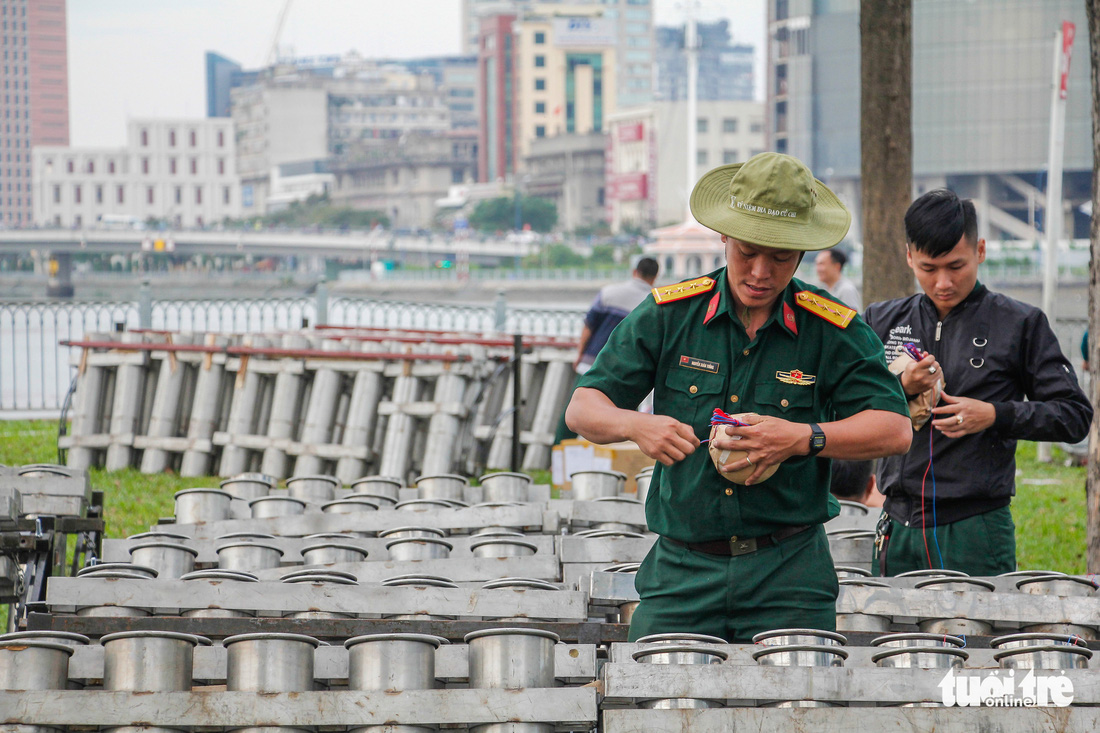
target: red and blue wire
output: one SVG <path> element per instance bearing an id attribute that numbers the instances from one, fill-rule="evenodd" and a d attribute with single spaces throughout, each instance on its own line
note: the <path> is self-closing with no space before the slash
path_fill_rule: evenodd
<path id="1" fill-rule="evenodd" d="M 922 536 L 929 568 L 934 568 L 927 538 L 927 525 L 925 515 L 925 488 L 927 477 L 931 474 L 932 478 L 933 540 L 939 559 L 940 570 L 944 568 L 942 553 L 938 541 L 936 511 L 936 484 L 933 461 L 933 445 L 934 429 L 931 424 L 931 416 L 929 422 L 929 461 L 922 479 L 921 494 Z M 913 342 L 904 343 L 904 350 L 917 361 L 923 360 L 928 354 L 919 349 Z"/>
<path id="2" fill-rule="evenodd" d="M 710 423 L 712 427 L 716 425 L 729 425 L 739 427 L 747 427 L 751 425 L 726 413 L 720 408 L 715 408 L 712 415 Z M 701 443 L 709 442 L 709 438 L 701 441 Z"/>

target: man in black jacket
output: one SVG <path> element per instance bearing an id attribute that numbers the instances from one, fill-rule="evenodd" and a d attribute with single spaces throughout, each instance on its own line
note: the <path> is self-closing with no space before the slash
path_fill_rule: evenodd
<path id="1" fill-rule="evenodd" d="M 1087 434 L 1093 411 L 1044 314 L 1036 308 L 991 291 L 977 281 L 978 264 L 985 260 L 985 241 L 978 238 L 975 205 L 946 190 L 934 190 L 918 198 L 905 214 L 907 258 L 924 293 L 869 306 L 863 318 L 885 343 L 887 361 L 892 363 L 910 342 L 924 354 L 922 360 L 910 359 L 900 377 L 901 385 L 910 399 L 931 388 L 942 375 L 944 393 L 930 420 L 915 433 L 909 453 L 882 459 L 878 471 L 879 486 L 887 497 L 878 545 L 879 569 L 886 576 L 924 568 L 947 568 L 985 577 L 1015 570 L 1015 528 L 1008 505 L 1015 492 L 1015 452 L 1017 440 L 1078 442 Z"/>

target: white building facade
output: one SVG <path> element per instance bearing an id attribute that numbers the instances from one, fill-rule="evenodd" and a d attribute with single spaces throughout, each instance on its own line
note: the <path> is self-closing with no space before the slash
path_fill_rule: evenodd
<path id="1" fill-rule="evenodd" d="M 157 219 L 178 227 L 201 227 L 241 215 L 241 192 L 236 167 L 235 140 L 232 120 L 221 118 L 132 120 L 128 123 L 128 144 L 121 148 L 36 147 L 32 152 L 32 176 L 35 189 L 33 223 L 43 227 L 94 227 L 107 215 L 109 221 L 128 216 L 138 220 Z"/>
<path id="2" fill-rule="evenodd" d="M 625 109 L 611 116 L 608 135 L 606 217 L 613 232 L 677 224 L 690 219 L 687 203 L 694 182 L 688 182 L 687 147 L 687 101 L 656 102 L 646 108 Z M 696 145 L 695 149 L 696 179 L 717 166 L 744 162 L 765 149 L 765 112 L 763 103 L 747 101 L 698 101 L 696 113 Z"/>

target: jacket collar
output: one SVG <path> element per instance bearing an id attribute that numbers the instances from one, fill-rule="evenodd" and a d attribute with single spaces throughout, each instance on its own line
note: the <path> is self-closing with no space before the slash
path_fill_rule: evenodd
<path id="1" fill-rule="evenodd" d="M 944 317 L 944 319 L 953 315 L 964 311 L 976 304 L 988 293 L 988 289 L 978 280 L 969 294 Z M 937 310 L 933 302 L 926 294 L 922 292 L 919 297 L 921 307 L 930 312 L 933 317 L 938 321 L 940 320 Z"/>

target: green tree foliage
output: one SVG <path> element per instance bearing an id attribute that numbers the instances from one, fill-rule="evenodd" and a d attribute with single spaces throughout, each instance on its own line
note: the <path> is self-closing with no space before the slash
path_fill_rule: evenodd
<path id="1" fill-rule="evenodd" d="M 389 227 L 389 217 L 381 211 L 355 209 L 344 206 L 333 206 L 327 196 L 312 195 L 303 202 L 295 202 L 285 209 L 242 222 L 250 226 L 284 226 L 296 228 L 353 229 L 368 229 L 378 224 L 384 227 Z"/>
<path id="2" fill-rule="evenodd" d="M 582 255 L 575 252 L 567 245 L 560 243 L 543 245 L 542 250 L 524 258 L 523 263 L 524 267 L 542 267 L 553 268 L 584 267 L 589 264 L 588 259 Z"/>
<path id="3" fill-rule="evenodd" d="M 490 232 L 514 230 L 516 220 L 516 208 L 515 199 L 510 197 L 500 197 L 480 202 L 470 217 L 470 225 L 477 230 Z M 554 203 L 546 199 L 535 197 L 525 196 L 521 198 L 521 219 L 523 224 L 538 232 L 548 232 L 552 230 L 557 221 L 557 211 Z"/>

